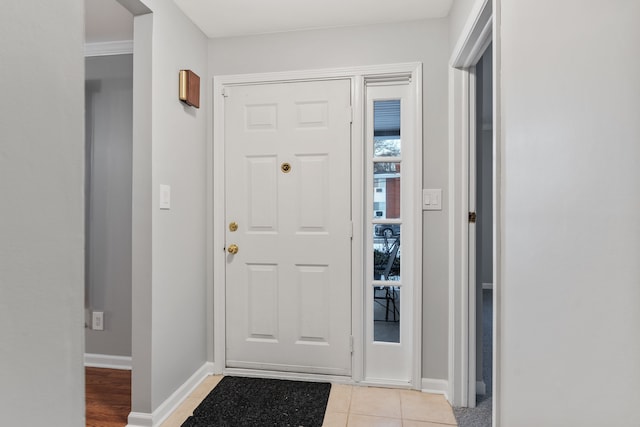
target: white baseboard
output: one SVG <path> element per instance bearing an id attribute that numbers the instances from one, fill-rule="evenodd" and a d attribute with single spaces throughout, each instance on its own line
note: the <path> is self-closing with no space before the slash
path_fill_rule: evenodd
<path id="1" fill-rule="evenodd" d="M 483 381 L 476 381 L 476 394 L 483 395 L 487 394 L 486 393 L 486 383 Z"/>
<path id="2" fill-rule="evenodd" d="M 447 380 L 438 379 L 422 378 L 422 392 L 429 393 L 437 394 L 441 394 L 449 401 L 448 393 L 449 391 L 449 384 Z"/>
<path id="3" fill-rule="evenodd" d="M 161 425 L 183 402 L 206 377 L 214 373 L 214 364 L 211 362 L 207 362 L 201 367 L 188 379 L 168 398 L 154 410 L 152 414 L 132 412 L 129 414 L 127 427 L 156 427 Z"/>
<path id="4" fill-rule="evenodd" d="M 493 283 L 482 283 L 482 289 L 485 290 L 493 290 Z"/>
<path id="5" fill-rule="evenodd" d="M 126 427 L 153 427 L 153 415 L 148 413 L 131 412 L 128 416 L 128 423 Z"/>
<path id="6" fill-rule="evenodd" d="M 98 354 L 86 353 L 84 355 L 84 367 L 91 367 L 115 369 L 126 370 L 132 370 L 132 358 L 129 356 L 118 356 Z"/>

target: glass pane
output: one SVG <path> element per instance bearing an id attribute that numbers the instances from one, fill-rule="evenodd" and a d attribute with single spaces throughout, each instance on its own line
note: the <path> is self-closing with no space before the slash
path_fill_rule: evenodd
<path id="1" fill-rule="evenodd" d="M 386 100 L 382 101 L 374 101 L 374 157 L 397 157 L 401 155 L 400 123 L 401 123 L 400 117 L 401 111 L 400 100 Z"/>
<path id="2" fill-rule="evenodd" d="M 374 137 L 374 157 L 399 157 L 401 154 L 401 142 L 400 138 L 394 137 Z"/>
<path id="3" fill-rule="evenodd" d="M 374 321 L 374 341 L 400 343 L 400 288 L 392 286 L 374 286 L 374 296 L 373 309 L 374 313 L 373 317 Z"/>
<path id="4" fill-rule="evenodd" d="M 385 219 L 389 218 L 400 219 L 400 198 L 401 194 L 400 177 L 400 162 L 376 162 L 374 165 L 373 200 L 373 217 L 376 219 Z"/>
<path id="5" fill-rule="evenodd" d="M 374 224 L 373 251 L 374 263 L 374 280 L 393 281 L 401 281 L 401 276 L 400 272 L 401 266 L 401 253 L 400 248 L 401 226 L 398 224 Z"/>

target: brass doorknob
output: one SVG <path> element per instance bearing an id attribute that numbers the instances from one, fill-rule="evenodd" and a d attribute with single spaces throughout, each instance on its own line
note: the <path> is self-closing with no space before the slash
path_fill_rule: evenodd
<path id="1" fill-rule="evenodd" d="M 230 254 L 237 254 L 239 249 L 239 247 L 235 244 L 230 244 L 227 249 Z"/>

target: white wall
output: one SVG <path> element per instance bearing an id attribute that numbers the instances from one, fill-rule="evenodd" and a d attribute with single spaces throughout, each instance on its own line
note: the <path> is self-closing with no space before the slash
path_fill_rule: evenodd
<path id="1" fill-rule="evenodd" d="M 207 82 L 207 44 L 205 35 L 191 23 L 172 2 L 157 3 L 154 11 L 153 60 L 153 141 L 152 156 L 153 174 L 152 178 L 153 268 L 153 397 L 154 407 L 165 399 L 206 361 L 206 282 L 205 238 L 206 164 L 206 133 L 209 116 L 206 101 L 209 90 Z M 178 100 L 178 77 L 180 69 L 190 69 L 201 77 L 201 109 L 186 106 Z M 171 210 L 161 212 L 159 208 L 159 184 L 171 185 Z"/>
<path id="2" fill-rule="evenodd" d="M 448 236 L 447 182 L 448 176 L 447 153 L 447 63 L 449 52 L 447 19 L 381 25 L 294 32 L 244 37 L 214 39 L 209 42 L 209 76 L 311 69 L 409 62 L 423 62 L 424 158 L 424 188 L 443 188 L 444 210 L 424 213 L 424 252 L 423 365 L 422 377 L 434 379 L 447 379 L 448 269 Z"/>
<path id="3" fill-rule="evenodd" d="M 28 1 L 3 4 L 0 16 L 0 83 L 4 99 L 0 106 L 0 294 L 0 409 L 3 425 L 84 426 L 83 320 L 84 245 L 83 208 L 84 141 L 83 128 L 84 100 L 83 7 L 81 1 L 63 0 L 59 2 Z"/>
<path id="4" fill-rule="evenodd" d="M 635 0 L 617 0 L 609 2 L 580 1 L 522 0 L 501 2 L 501 68 L 502 166 L 502 303 L 500 339 L 501 352 L 499 417 L 503 426 L 578 426 L 635 425 L 640 418 L 640 219 L 640 130 L 639 27 L 640 3 Z"/>
<path id="5" fill-rule="evenodd" d="M 132 158 L 132 286 L 131 290 L 132 304 L 132 359 L 131 400 L 132 412 L 151 413 L 152 381 L 152 224 L 150 219 L 152 196 L 151 182 L 152 176 L 152 80 L 153 14 L 148 10 L 146 14 L 136 15 L 134 19 L 133 90 L 133 135 Z"/>
<path id="6" fill-rule="evenodd" d="M 124 356 L 131 356 L 131 214 L 132 192 L 131 188 L 132 158 L 132 118 L 133 60 L 132 55 L 88 57 L 85 61 L 85 77 L 86 85 L 85 124 L 88 179 L 86 237 L 88 262 L 86 268 L 85 300 L 88 310 L 104 311 L 104 331 L 87 329 L 85 335 L 85 353 Z M 91 324 L 90 316 L 87 320 Z"/>
<path id="7" fill-rule="evenodd" d="M 454 0 L 449 15 L 449 29 L 450 51 L 454 51 L 453 50 L 472 10 L 485 0 Z"/>
<path id="8" fill-rule="evenodd" d="M 134 23 L 134 57 L 138 54 L 137 48 L 150 44 L 151 54 L 140 52 L 140 63 L 136 57 L 133 62 L 143 68 L 147 66 L 143 60 L 151 59 L 151 74 L 146 81 L 140 74 L 134 74 L 134 113 L 143 125 L 134 128 L 134 214 L 133 353 L 132 412 L 152 413 L 181 385 L 206 362 L 206 272 L 205 253 L 206 147 L 208 86 L 207 81 L 207 38 L 182 13 L 172 1 L 144 1 L 154 14 L 136 17 Z M 178 99 L 178 77 L 180 69 L 191 69 L 201 77 L 201 106 L 199 110 L 184 105 Z M 159 210 L 159 184 L 171 185 L 171 210 Z M 151 117 L 144 105 L 151 97 Z M 136 102 L 142 102 L 139 109 Z"/>

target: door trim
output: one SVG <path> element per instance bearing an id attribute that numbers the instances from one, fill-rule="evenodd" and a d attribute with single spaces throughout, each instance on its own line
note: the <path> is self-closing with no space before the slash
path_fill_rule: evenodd
<path id="1" fill-rule="evenodd" d="M 216 374 L 226 373 L 225 274 L 225 233 L 214 230 L 224 230 L 224 193 L 225 189 L 224 172 L 224 127 L 225 119 L 223 90 L 226 86 L 341 79 L 350 79 L 353 114 L 352 132 L 351 167 L 353 237 L 352 254 L 352 334 L 354 338 L 352 364 L 352 377 L 343 380 L 359 382 L 363 379 L 364 328 L 364 270 L 358 267 L 364 265 L 364 197 L 362 193 L 364 186 L 364 77 L 403 75 L 410 73 L 416 80 L 416 112 L 416 141 L 422 141 L 422 63 L 404 63 L 398 64 L 316 70 L 214 76 L 212 97 L 213 115 L 213 131 L 208 150 L 207 174 L 211 190 L 207 196 L 208 225 L 207 234 L 207 258 L 208 294 L 213 297 L 206 303 L 210 309 L 208 320 L 209 357 L 215 361 Z M 416 286 L 414 298 L 414 309 L 413 388 L 421 389 L 422 343 L 422 286 Z M 422 240 L 414 247 L 416 258 L 415 274 L 416 282 L 422 284 Z M 416 170 L 422 172 L 422 152 L 416 156 Z M 422 235 L 422 222 L 417 220 L 415 225 L 417 234 Z M 422 189 L 422 173 L 416 179 L 416 187 Z M 285 373 L 271 372 L 274 377 L 286 378 Z M 422 218 L 420 205 L 416 202 L 421 212 L 415 218 Z"/>

